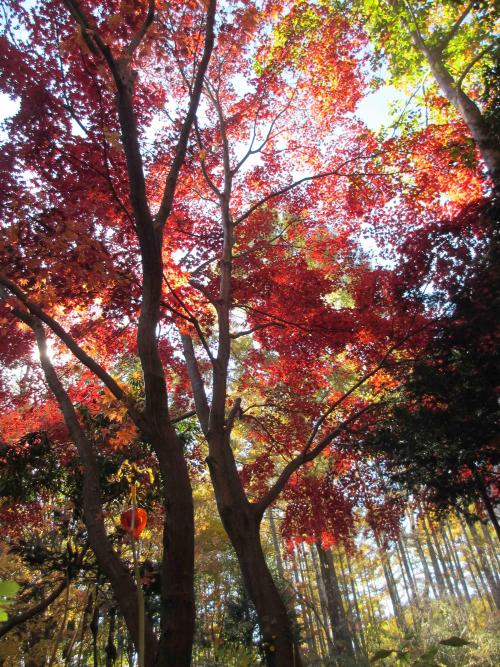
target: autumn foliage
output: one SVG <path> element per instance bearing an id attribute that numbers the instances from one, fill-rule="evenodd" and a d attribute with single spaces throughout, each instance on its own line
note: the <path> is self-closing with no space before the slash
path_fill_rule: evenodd
<path id="1" fill-rule="evenodd" d="M 289 620 L 262 553 L 258 528 L 266 510 L 279 500 L 285 509 L 284 534 L 289 541 L 349 542 L 357 512 L 364 507 L 373 530 L 395 535 L 402 509 L 359 452 L 358 442 L 389 414 L 390 405 L 449 305 L 450 280 L 461 273 L 485 231 L 473 222 L 459 238 L 464 244 L 455 253 L 454 226 L 459 212 L 492 192 L 465 121 L 436 96 L 434 116 L 424 125 L 376 133 L 356 113 L 373 80 L 367 30 L 332 4 L 275 0 L 240 3 L 190 2 L 47 1 L 37 11 L 13 0 L 5 3 L 7 23 L 0 41 L 1 91 L 17 103 L 16 111 L 4 122 L 6 136 L 1 153 L 0 321 L 3 326 L 0 429 L 7 448 L 19 448 L 26 433 L 44 433 L 57 464 L 76 470 L 80 484 L 65 493 L 75 503 L 100 567 L 110 582 L 136 646 L 140 635 L 132 576 L 114 541 L 112 477 L 123 459 L 145 462 L 157 469 L 149 500 L 163 521 L 165 549 L 161 558 L 161 630 L 157 641 L 152 614 L 146 625 L 146 665 L 189 665 L 194 625 L 194 523 L 192 485 L 210 478 L 220 514 L 260 620 L 268 665 L 301 665 Z M 146 524 L 148 509 L 136 509 L 134 535 L 138 538 Z M 132 509 L 121 514 L 122 529 L 131 532 Z M 428 284 L 435 286 L 434 299 L 425 298 Z M 429 242 L 439 237 L 439 251 Z"/>

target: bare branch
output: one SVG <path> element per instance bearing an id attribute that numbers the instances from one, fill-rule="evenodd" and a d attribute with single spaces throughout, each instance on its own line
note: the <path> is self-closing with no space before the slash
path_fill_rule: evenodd
<path id="1" fill-rule="evenodd" d="M 270 139 L 274 128 L 279 119 L 284 115 L 291 105 L 295 96 L 296 90 L 294 92 L 290 97 L 287 103 L 282 110 L 278 112 L 271 122 L 266 135 L 259 146 L 254 149 L 253 146 L 256 136 L 256 126 L 257 114 L 254 124 L 252 138 L 248 149 L 243 157 L 239 161 L 232 171 L 232 175 L 235 175 L 250 156 L 261 152 Z M 263 105 L 259 105 L 260 108 Z"/>
<path id="2" fill-rule="evenodd" d="M 69 582 L 67 578 L 64 578 L 54 589 L 51 593 L 37 604 L 23 612 L 11 617 L 0 626 L 0 638 L 16 627 L 34 617 L 46 609 L 53 602 L 57 599 L 66 588 Z"/>
<path id="3" fill-rule="evenodd" d="M 178 423 L 196 415 L 196 411 L 195 410 L 191 410 L 177 417 L 171 419 L 171 423 L 173 424 Z"/>
<path id="4" fill-rule="evenodd" d="M 207 184 L 217 197 L 219 200 L 222 194 L 219 188 L 217 187 L 207 171 L 204 158 L 202 160 L 200 157 L 201 167 L 202 173 Z M 204 146 L 202 138 L 197 119 L 195 118 L 194 124 L 197 141 L 200 151 L 205 151 Z"/>
<path id="5" fill-rule="evenodd" d="M 212 363 L 215 361 L 205 336 L 198 321 L 196 317 L 187 306 L 184 302 L 170 285 L 164 273 L 163 277 L 166 284 L 168 288 L 172 295 L 180 305 L 186 312 L 188 316 L 186 319 L 193 325 L 204 348 L 209 358 Z"/>
<path id="6" fill-rule="evenodd" d="M 258 208 L 272 199 L 280 196 L 305 183 L 336 175 L 341 176 L 348 176 L 351 174 L 343 174 L 340 170 L 348 164 L 358 160 L 366 160 L 376 156 L 379 153 L 373 153 L 368 155 L 361 154 L 347 159 L 338 165 L 335 169 L 319 173 L 311 176 L 307 176 L 297 180 L 290 184 L 270 193 L 251 206 L 247 211 L 234 220 L 234 225 L 238 225 L 251 215 Z"/>
<path id="7" fill-rule="evenodd" d="M 258 518 L 262 517 L 267 508 L 277 497 L 281 492 L 294 472 L 304 464 L 313 460 L 341 433 L 346 429 L 349 424 L 356 420 L 368 411 L 380 405 L 380 403 L 375 404 L 370 404 L 355 412 L 346 420 L 332 430 L 312 449 L 308 451 L 305 449 L 287 464 L 275 482 L 259 502 L 253 505 Z"/>

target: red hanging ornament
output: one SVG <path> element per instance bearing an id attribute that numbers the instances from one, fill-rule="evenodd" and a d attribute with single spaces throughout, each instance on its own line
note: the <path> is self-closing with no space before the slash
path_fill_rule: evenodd
<path id="1" fill-rule="evenodd" d="M 137 539 L 145 528 L 147 523 L 147 514 L 145 510 L 141 508 L 135 508 L 134 537 Z M 121 513 L 121 526 L 126 532 L 130 533 L 132 529 L 133 507 Z"/>

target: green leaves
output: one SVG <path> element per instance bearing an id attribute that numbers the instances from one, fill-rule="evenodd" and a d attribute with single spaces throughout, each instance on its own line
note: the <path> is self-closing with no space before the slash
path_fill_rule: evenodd
<path id="1" fill-rule="evenodd" d="M 388 657 L 393 653 L 395 652 L 394 650 L 390 649 L 380 649 L 374 654 L 370 660 L 371 663 L 374 663 L 380 660 L 384 659 Z"/>
<path id="2" fill-rule="evenodd" d="M 460 647 L 468 645 L 471 645 L 471 642 L 460 637 L 456 636 L 452 636 L 440 641 L 439 644 L 446 646 L 456 647 Z"/>
<path id="3" fill-rule="evenodd" d="M 432 645 L 423 652 L 411 650 L 405 650 L 409 641 L 405 641 L 400 649 L 379 649 L 370 659 L 370 663 L 375 663 L 389 657 L 394 654 L 397 661 L 395 664 L 402 664 L 399 662 L 410 663 L 412 667 L 432 667 L 441 663 L 434 661 L 442 646 L 455 647 L 464 647 L 473 643 L 458 636 L 452 636 L 439 641 L 437 645 Z"/>
<path id="4" fill-rule="evenodd" d="M 6 621 L 8 617 L 6 609 L 12 604 L 17 593 L 20 587 L 15 581 L 9 580 L 0 581 L 0 621 Z"/>

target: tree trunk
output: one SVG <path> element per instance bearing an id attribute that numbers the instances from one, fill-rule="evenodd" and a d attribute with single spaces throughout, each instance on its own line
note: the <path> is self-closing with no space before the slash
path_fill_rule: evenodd
<path id="1" fill-rule="evenodd" d="M 327 598 L 327 603 L 334 639 L 334 643 L 338 656 L 345 656 L 354 661 L 354 652 L 352 638 L 349 631 L 348 623 L 343 604 L 338 580 L 331 551 L 323 548 L 320 544 L 316 543 L 316 547 L 318 555 Z"/>
<path id="2" fill-rule="evenodd" d="M 358 601 L 358 594 L 352 571 L 349 555 L 346 550 L 345 554 L 346 558 L 347 568 L 349 583 L 351 590 L 356 619 L 356 625 L 359 630 L 359 637 L 360 651 L 362 659 L 365 660 L 368 655 L 368 651 L 364 631 L 362 618 Z"/>
<path id="3" fill-rule="evenodd" d="M 498 541 L 500 542 L 500 524 L 494 507 L 492 503 L 485 484 L 479 472 L 475 468 L 473 471 L 475 481 L 479 491 L 485 508 L 489 518 L 495 530 Z"/>
<path id="4" fill-rule="evenodd" d="M 112 667 L 115 663 L 117 655 L 117 650 L 115 644 L 116 615 L 116 611 L 115 607 L 111 607 L 108 617 L 109 617 L 109 624 L 107 641 L 106 646 L 106 667 Z"/>
<path id="5" fill-rule="evenodd" d="M 482 598 L 486 597 L 489 607 L 493 612 L 495 608 L 495 605 L 490 593 L 488 586 L 484 578 L 484 574 L 481 567 L 476 558 L 475 550 L 472 544 L 466 528 L 465 522 L 462 526 L 467 545 L 468 555 L 468 561 L 469 569 L 474 580 L 475 586 L 478 591 L 479 596 Z M 477 576 L 477 580 L 474 576 L 474 570 Z M 478 586 L 478 581 L 480 582 L 480 586 Z"/>
<path id="6" fill-rule="evenodd" d="M 474 545 L 478 554 L 483 572 L 488 582 L 488 585 L 496 607 L 500 610 L 500 589 L 497 584 L 494 577 L 479 537 L 475 527 L 471 522 L 469 529 L 473 539 Z"/>
<path id="7" fill-rule="evenodd" d="M 280 550 L 280 546 L 275 525 L 272 509 L 269 509 L 268 512 L 270 524 L 272 540 L 275 553 L 276 563 L 278 575 L 283 582 L 284 580 L 284 570 L 283 563 Z"/>
<path id="8" fill-rule="evenodd" d="M 408 601 L 411 601 L 411 597 L 418 603 L 418 599 L 417 590 L 415 582 L 411 568 L 403 539 L 402 540 L 400 536 L 396 545 L 399 553 L 402 565 L 406 574 L 409 586 L 411 590 L 411 596 Z"/>
<path id="9" fill-rule="evenodd" d="M 236 553 L 246 588 L 257 612 L 263 643 L 264 653 L 268 667 L 302 667 L 302 661 L 293 635 L 292 626 L 285 606 L 267 565 L 262 549 L 259 531 L 260 524 L 249 502 L 229 505 L 222 504 L 220 479 L 217 478 L 215 485 L 220 515 L 225 529 Z"/>
<path id="10" fill-rule="evenodd" d="M 500 562 L 499 553 L 497 547 L 494 543 L 487 525 L 481 523 L 481 529 L 485 540 L 488 544 L 488 550 L 492 564 L 495 563 L 495 573 L 498 575 L 500 572 Z"/>
<path id="11" fill-rule="evenodd" d="M 465 122 L 473 139 L 490 174 L 496 194 L 500 194 L 500 149 L 498 140 L 491 126 L 483 116 L 475 102 L 464 93 L 461 87 L 461 80 L 455 81 L 442 60 L 442 54 L 446 46 L 442 50 L 430 48 L 425 42 L 420 32 L 403 19 L 409 31 L 416 49 L 422 53 L 427 60 L 433 76 L 441 91 L 458 112 Z M 390 4 L 395 7 L 402 6 L 401 0 L 389 0 Z"/>
<path id="12" fill-rule="evenodd" d="M 316 635 L 311 609 L 314 604 L 314 597 L 309 573 L 307 569 L 307 564 L 305 550 L 303 544 L 299 545 L 297 554 L 301 578 L 308 595 L 309 600 L 309 605 L 306 604 L 306 615 L 308 627 L 308 631 L 307 635 L 310 640 L 308 643 L 313 662 L 317 662 L 319 658 Z"/>
<path id="13" fill-rule="evenodd" d="M 323 620 L 323 626 L 325 633 L 329 652 L 333 653 L 334 649 L 333 640 L 330 632 L 328 620 L 328 607 L 325 587 L 316 555 L 313 548 L 311 552 L 315 574 Z"/>
<path id="14" fill-rule="evenodd" d="M 302 636 L 303 641 L 307 644 L 308 650 L 307 658 L 314 653 L 312 638 L 312 628 L 310 615 L 307 606 L 307 601 L 304 592 L 304 586 L 305 582 L 300 565 L 298 554 L 292 553 L 291 555 L 294 579 L 300 607 L 303 631 Z"/>
<path id="15" fill-rule="evenodd" d="M 441 60 L 428 49 L 421 49 L 427 58 L 432 72 L 441 90 L 448 100 L 454 106 L 465 122 L 487 168 L 491 177 L 497 194 L 500 192 L 500 151 L 498 141 L 477 105 L 458 87 Z"/>
<path id="16" fill-rule="evenodd" d="M 427 544 L 428 549 L 439 593 L 440 596 L 444 596 L 446 591 L 445 586 L 445 582 L 439 566 L 439 563 L 432 542 L 424 517 L 422 517 L 421 521 L 423 526 Z"/>
<path id="17" fill-rule="evenodd" d="M 450 527 L 445 523 L 442 528 L 445 544 L 448 543 L 448 549 L 450 553 L 456 568 L 464 593 L 466 599 L 469 604 L 471 603 L 471 600 L 463 569 L 461 565 L 459 556 L 458 556 Z"/>
<path id="18" fill-rule="evenodd" d="M 438 597 L 438 593 L 434 584 L 430 570 L 423 549 L 419 536 L 416 530 L 414 529 L 412 537 L 415 547 L 422 565 L 425 580 L 428 588 L 430 585 L 434 598 L 437 599 Z"/>
<path id="19" fill-rule="evenodd" d="M 161 567 L 162 612 L 160 644 L 156 667 L 189 667 L 191 660 L 195 618 L 194 577 L 194 511 L 191 487 L 187 465 L 183 455 L 181 442 L 177 442 L 168 454 L 168 461 L 159 460 L 163 478 L 165 505 L 165 519 L 163 537 L 163 559 Z"/>
<path id="20" fill-rule="evenodd" d="M 439 537 L 432 522 L 429 520 L 428 522 L 430 529 L 433 541 L 439 560 L 441 566 L 441 570 L 449 592 L 452 597 L 456 597 L 457 593 L 453 585 L 452 579 L 450 576 L 448 564 L 443 554 L 440 543 Z"/>

